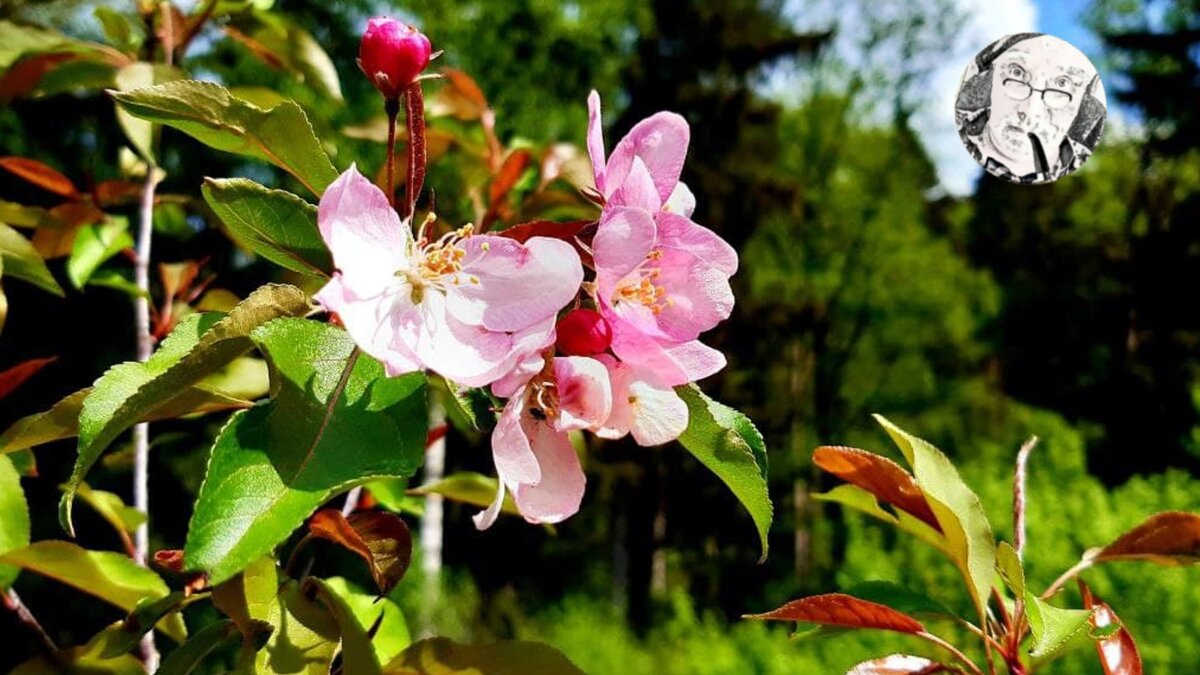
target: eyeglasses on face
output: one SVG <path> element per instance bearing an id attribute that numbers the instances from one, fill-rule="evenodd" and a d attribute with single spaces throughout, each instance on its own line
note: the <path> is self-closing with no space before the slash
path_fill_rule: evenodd
<path id="1" fill-rule="evenodd" d="M 1013 99 L 1022 101 L 1028 99 L 1035 91 L 1040 93 L 1043 101 L 1047 108 L 1054 109 L 1064 108 L 1070 104 L 1074 97 L 1068 92 L 1052 88 L 1042 89 L 1036 89 L 1024 81 L 1008 78 L 1002 81 L 1002 88 L 1006 95 Z"/>

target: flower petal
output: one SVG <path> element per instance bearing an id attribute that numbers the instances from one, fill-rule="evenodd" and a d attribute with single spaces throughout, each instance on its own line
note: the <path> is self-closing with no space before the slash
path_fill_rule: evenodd
<path id="1" fill-rule="evenodd" d="M 605 195 L 605 168 L 606 162 L 604 146 L 600 96 L 594 89 L 588 96 L 589 117 L 587 135 L 587 150 L 591 160 L 595 185 L 598 192 Z"/>
<path id="2" fill-rule="evenodd" d="M 658 331 L 672 341 L 685 341 L 694 339 L 730 316 L 734 305 L 734 297 L 727 275 L 721 271 L 698 261 L 688 253 L 667 249 L 655 264 L 659 275 L 656 282 L 666 290 L 665 303 L 654 317 Z"/>
<path id="3" fill-rule="evenodd" d="M 687 405 L 671 388 L 657 387 L 645 381 L 634 379 L 629 388 L 628 403 L 633 410 L 631 432 L 636 442 L 642 446 L 654 446 L 663 444 L 676 439 L 686 430 L 689 418 Z"/>
<path id="4" fill-rule="evenodd" d="M 614 192 L 608 202 L 608 207 L 621 206 L 629 206 L 641 208 L 651 213 L 659 211 L 663 205 L 663 201 L 651 175 L 641 158 L 634 157 L 629 171 L 624 180 Z"/>
<path id="5" fill-rule="evenodd" d="M 400 280 L 395 280 L 397 290 L 383 293 L 374 298 L 359 299 L 346 290 L 341 273 L 336 273 L 313 298 L 327 310 L 337 315 L 351 337 L 364 352 L 383 362 L 388 376 L 393 376 L 421 370 L 422 366 L 411 351 L 395 339 L 394 321 L 396 316 L 413 310 L 409 296 Z"/>
<path id="6" fill-rule="evenodd" d="M 622 360 L 636 367 L 649 370 L 662 385 L 673 387 L 698 380 L 720 371 L 726 364 L 724 354 L 695 340 L 675 343 L 661 342 L 630 328 L 622 322 L 612 323 L 613 333 L 612 350 Z"/>
<path id="7" fill-rule="evenodd" d="M 492 433 L 491 443 L 495 465 L 500 480 L 514 486 L 521 483 L 537 483 L 544 477 L 538 461 L 522 423 L 523 418 L 528 417 L 525 406 L 526 390 L 522 388 L 508 400 Z"/>
<path id="8" fill-rule="evenodd" d="M 684 216 L 685 217 L 690 217 L 694 211 L 696 206 L 696 200 L 694 195 L 690 189 L 684 182 L 680 181 L 675 187 L 663 207 L 664 211 Z"/>
<path id="9" fill-rule="evenodd" d="M 655 244 L 656 228 L 653 217 L 646 210 L 630 207 L 616 207 L 605 210 L 593 240 L 593 255 L 601 287 L 607 282 L 614 284 L 631 272 L 646 259 Z"/>
<path id="10" fill-rule="evenodd" d="M 589 357 L 559 357 L 554 359 L 555 389 L 557 394 L 558 412 L 555 428 L 560 431 L 584 429 L 601 426 L 609 416 L 612 408 L 612 391 L 606 368 L 601 362 Z"/>
<path id="11" fill-rule="evenodd" d="M 490 528 L 497 519 L 501 512 L 507 491 L 506 486 L 503 480 L 497 480 L 498 486 L 496 496 L 492 503 L 485 510 L 471 516 L 477 530 L 482 531 Z"/>
<path id="12" fill-rule="evenodd" d="M 718 269 L 727 276 L 735 274 L 738 268 L 738 257 L 736 251 L 716 233 L 692 221 L 687 216 L 670 213 L 661 213 L 656 220 L 657 228 L 657 245 L 663 248 L 687 252 L 706 264 Z"/>
<path id="13" fill-rule="evenodd" d="M 541 480 L 535 484 L 525 483 L 511 486 L 515 503 L 527 521 L 533 523 L 558 523 L 577 512 L 585 490 L 586 480 L 578 457 L 565 432 L 556 431 L 549 425 L 525 415 L 523 419 L 523 426 L 540 468 Z"/>
<path id="14" fill-rule="evenodd" d="M 691 132 L 687 123 L 678 113 L 660 112 L 640 122 L 618 143 L 609 159 L 605 169 L 605 196 L 609 197 L 623 181 L 631 169 L 634 157 L 640 158 L 645 164 L 657 188 L 661 203 L 667 201 L 679 180 L 686 155 Z"/>
<path id="15" fill-rule="evenodd" d="M 318 211 L 318 224 L 321 235 L 332 254 L 335 265 L 343 273 L 346 290 L 361 298 L 375 295 L 389 284 L 397 269 L 407 267 L 412 236 L 408 226 L 403 224 L 381 190 L 351 166 L 328 187 L 321 198 Z"/>
<path id="16" fill-rule="evenodd" d="M 568 242 L 546 237 L 533 237 L 523 244 L 511 238 L 487 235 L 470 236 L 460 244 L 466 254 L 462 262 L 462 272 L 454 275 L 454 282 L 447 286 L 447 311 L 460 321 L 495 331 L 519 331 L 552 317 L 576 295 L 583 278 L 583 268 L 577 252 Z"/>

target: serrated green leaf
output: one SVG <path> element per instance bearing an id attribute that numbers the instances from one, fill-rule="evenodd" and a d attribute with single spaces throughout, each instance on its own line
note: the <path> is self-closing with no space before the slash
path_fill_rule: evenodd
<path id="1" fill-rule="evenodd" d="M 945 540 L 940 533 L 919 519 L 904 511 L 889 512 L 882 507 L 875 496 L 864 489 L 850 484 L 842 484 L 824 493 L 815 493 L 811 496 L 817 500 L 841 504 L 894 526 L 918 538 L 948 555 Z"/>
<path id="2" fill-rule="evenodd" d="M 294 72 L 321 96 L 339 101 L 343 99 L 336 67 L 328 55 L 312 35 L 296 24 L 278 15 L 257 14 L 260 19 L 270 16 L 274 21 L 260 21 L 260 27 L 251 33 L 252 38 L 282 61 L 284 67 Z"/>
<path id="3" fill-rule="evenodd" d="M 167 586 L 155 572 L 140 566 L 125 555 L 107 551 L 89 551 L 69 542 L 61 541 L 39 541 L 23 548 L 10 551 L 0 556 L 1 562 L 52 578 L 130 612 L 144 599 L 156 600 L 166 597 L 169 593 Z M 158 622 L 156 628 L 180 643 L 186 638 L 186 631 L 180 615 L 173 614 Z"/>
<path id="4" fill-rule="evenodd" d="M 352 612 L 362 630 L 366 632 L 374 631 L 370 640 L 379 663 L 387 663 L 411 643 L 411 639 L 402 610 L 397 603 L 388 597 L 378 598 L 339 576 L 325 580 L 325 586 L 345 602 Z"/>
<path id="5" fill-rule="evenodd" d="M 48 410 L 28 416 L 17 421 L 0 435 L 0 453 L 18 453 L 43 444 L 77 436 L 80 411 L 92 388 L 88 388 L 69 395 Z M 179 418 L 187 415 L 249 407 L 251 402 L 205 388 L 201 385 L 189 387 L 137 421 L 144 422 Z"/>
<path id="6" fill-rule="evenodd" d="M 1026 583 L 1022 564 L 1014 548 L 1007 542 L 1001 541 L 997 547 L 997 559 L 996 563 L 997 569 L 1016 598 L 1023 597 L 1026 592 Z"/>
<path id="7" fill-rule="evenodd" d="M 1035 595 L 1027 591 L 1025 595 L 1026 609 L 1033 641 L 1030 646 L 1030 656 L 1043 663 L 1056 658 L 1070 650 L 1086 645 L 1091 638 L 1089 634 L 1091 610 L 1060 609 L 1041 600 Z M 1084 636 L 1089 640 L 1079 640 Z"/>
<path id="8" fill-rule="evenodd" d="M 27 502 L 20 481 L 20 474 L 12 461 L 6 456 L 0 456 L 0 554 L 28 546 L 30 542 L 30 520 Z M 9 588 L 19 573 L 19 567 L 11 565 L 0 565 L 0 591 Z"/>
<path id="9" fill-rule="evenodd" d="M 181 71 L 169 66 L 144 62 L 137 62 L 124 67 L 116 72 L 114 83 L 119 91 L 127 92 L 169 82 L 180 80 L 185 77 Z M 125 133 L 132 146 L 142 158 L 155 163 L 154 140 L 156 131 L 150 122 L 132 115 L 118 106 L 116 112 L 117 121 Z"/>
<path id="10" fill-rule="evenodd" d="M 151 630 L 153 626 L 202 596 L 186 596 L 183 591 L 177 591 L 157 600 L 143 599 L 129 615 L 101 631 L 88 642 L 89 651 L 104 659 L 111 659 L 130 652 L 138 645 L 143 635 Z"/>
<path id="11" fill-rule="evenodd" d="M 115 366 L 98 379 L 83 404 L 79 420 L 78 458 L 60 505 L 60 520 L 68 532 L 72 531 L 70 513 L 76 487 L 102 453 L 120 433 L 217 369 L 250 350 L 253 344 L 248 336 L 251 330 L 275 318 L 302 315 L 310 311 L 311 305 L 307 295 L 295 287 L 283 285 L 267 285 L 258 289 L 222 319 L 217 314 L 194 314 L 183 320 L 146 363 L 129 362 Z"/>
<path id="12" fill-rule="evenodd" d="M 303 319 L 282 319 L 256 329 L 251 335 L 271 366 L 273 399 L 268 403 L 234 415 L 215 441 L 206 475 L 189 528 L 185 552 L 186 568 L 208 573 L 214 584 L 229 578 L 257 558 L 269 552 L 333 495 L 380 477 L 410 477 L 422 462 L 426 429 L 426 389 L 422 373 L 387 379 L 379 362 L 358 353 L 346 332 L 333 326 Z"/>
<path id="13" fill-rule="evenodd" d="M 113 93 L 113 98 L 128 112 L 143 119 L 173 127 L 216 149 L 252 157 L 272 163 L 290 173 L 318 197 L 338 175 L 301 107 L 292 100 L 264 110 L 232 95 L 225 88 L 215 84 L 191 80 L 183 80 L 127 92 Z"/>
<path id="14" fill-rule="evenodd" d="M 75 288 L 81 289 L 102 264 L 124 249 L 132 247 L 134 243 L 128 231 L 128 219 L 111 216 L 107 222 L 85 226 L 79 229 L 75 237 L 71 253 L 66 266 L 68 277 Z"/>
<path id="15" fill-rule="evenodd" d="M 765 560 L 768 553 L 768 533 L 773 514 L 767 487 L 767 470 L 766 449 L 761 435 L 745 415 L 709 398 L 693 385 L 676 387 L 676 391 L 689 407 L 689 425 L 679 438 L 680 443 L 729 487 L 751 516 L 759 535 L 762 554 L 760 560 Z"/>
<path id="16" fill-rule="evenodd" d="M 292 193 L 281 190 L 272 190 L 247 179 L 207 179 L 202 190 L 206 201 L 223 222 L 231 236 L 242 245 L 269 260 L 287 269 L 318 278 L 327 278 L 333 270 L 332 258 L 320 235 L 317 225 L 317 208 Z"/>
<path id="17" fill-rule="evenodd" d="M 14 229 L 0 221 L 0 258 L 3 262 L 4 276 L 23 280 L 60 297 L 65 294 L 30 241 Z"/>
<path id="18" fill-rule="evenodd" d="M 915 480 L 924 493 L 937 518 L 945 537 L 947 551 L 964 576 L 976 607 L 982 612 L 993 582 L 996 556 L 996 545 L 992 530 L 978 496 L 962 480 L 957 470 L 946 456 L 929 443 L 904 431 L 879 414 L 876 418 L 899 448 L 912 468 Z"/>
<path id="19" fill-rule="evenodd" d="M 461 387 L 441 377 L 433 377 L 430 382 L 438 391 L 439 399 L 445 409 L 447 417 L 454 426 L 465 433 L 490 431 L 496 424 L 496 409 L 503 407 L 485 389 Z"/>
<path id="20" fill-rule="evenodd" d="M 241 641 L 241 635 L 235 623 L 229 620 L 223 620 L 208 625 L 198 631 L 178 648 L 166 656 L 157 671 L 157 675 L 189 675 L 213 652 L 220 651 Z"/>
<path id="21" fill-rule="evenodd" d="M 434 637 L 414 643 L 384 668 L 386 675 L 469 675 L 475 673 L 485 673 L 489 675 L 525 675 L 532 672 L 541 675 L 584 675 L 582 671 L 564 655 L 548 645 L 534 642 L 509 641 L 477 645 L 463 645 L 441 637 Z"/>
<path id="22" fill-rule="evenodd" d="M 278 598 L 266 608 L 269 612 L 263 620 L 273 629 L 265 646 L 256 655 L 255 672 L 265 675 L 280 675 L 302 673 L 306 675 L 328 675 L 332 663 L 338 649 L 339 633 L 338 625 L 325 607 L 305 596 L 296 581 L 288 580 L 278 587 Z"/>
<path id="23" fill-rule="evenodd" d="M 463 471 L 447 476 L 433 483 L 408 490 L 408 495 L 423 496 L 430 494 L 438 494 L 451 501 L 487 509 L 494 500 L 499 486 L 496 478 L 475 472 Z M 511 515 L 521 515 L 510 495 L 506 494 L 505 500 L 502 506 L 502 512 Z"/>

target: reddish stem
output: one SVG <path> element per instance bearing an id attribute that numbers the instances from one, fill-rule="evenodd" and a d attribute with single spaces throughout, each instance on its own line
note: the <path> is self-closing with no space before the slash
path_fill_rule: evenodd
<path id="1" fill-rule="evenodd" d="M 406 188 L 407 206 L 406 216 L 414 216 L 418 196 L 422 188 L 426 171 L 426 137 L 423 92 L 419 81 L 414 81 L 405 92 L 406 120 L 409 143 L 407 184 Z"/>
<path id="2" fill-rule="evenodd" d="M 395 206 L 394 159 L 396 122 L 400 105 L 398 98 L 387 98 L 385 102 L 385 112 L 388 119 L 386 169 L 387 198 L 390 206 Z"/>

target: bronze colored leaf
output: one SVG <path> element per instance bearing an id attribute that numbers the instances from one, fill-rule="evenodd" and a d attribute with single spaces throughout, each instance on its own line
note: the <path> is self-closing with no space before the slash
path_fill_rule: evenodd
<path id="1" fill-rule="evenodd" d="M 405 574 L 411 561 L 412 549 L 411 533 L 403 520 L 396 515 L 380 511 L 356 512 L 347 517 L 335 509 L 324 509 L 315 513 L 309 523 L 310 535 L 337 543 L 363 558 L 367 563 L 381 594 L 387 594 Z"/>
<path id="2" fill-rule="evenodd" d="M 1111 608 L 1092 594 L 1089 587 L 1081 580 L 1077 580 L 1083 597 L 1084 608 L 1092 611 L 1091 621 L 1096 631 L 1103 631 L 1113 626 L 1119 626 L 1116 632 L 1101 638 L 1096 643 L 1098 656 L 1106 675 L 1143 675 L 1143 667 L 1134 638 Z"/>
<path id="3" fill-rule="evenodd" d="M 1105 562 L 1119 560 L 1144 560 L 1166 565 L 1179 565 L 1200 563 L 1200 514 L 1181 512 L 1163 512 L 1152 516 L 1141 524 L 1122 535 L 1106 547 L 1090 553 L 1088 557 L 1095 562 Z"/>
<path id="4" fill-rule="evenodd" d="M 0 373 L 0 400 L 6 397 L 44 367 L 57 360 L 57 356 L 37 359 L 31 359 L 18 364 Z"/>
<path id="5" fill-rule="evenodd" d="M 893 654 L 888 656 L 860 663 L 847 671 L 846 675 L 932 675 L 936 673 L 953 672 L 952 668 L 944 664 L 937 663 L 925 658 L 901 654 Z"/>
<path id="6" fill-rule="evenodd" d="M 886 630 L 913 634 L 925 632 L 924 626 L 916 619 L 884 605 L 859 599 L 845 594 L 832 593 L 795 600 L 767 613 L 746 616 L 745 618 L 801 622 L 849 628 Z"/>
<path id="7" fill-rule="evenodd" d="M 58 171 L 38 161 L 21 157 L 10 156 L 0 158 L 0 167 L 48 191 L 73 200 L 78 197 L 78 192 L 74 185 L 68 178 Z"/>
<path id="8" fill-rule="evenodd" d="M 940 532 L 941 528 L 933 512 L 912 476 L 896 463 L 882 456 L 860 449 L 836 446 L 822 446 L 814 452 L 813 461 L 820 468 L 840 478 L 869 492 L 881 501 L 911 514 Z"/>

